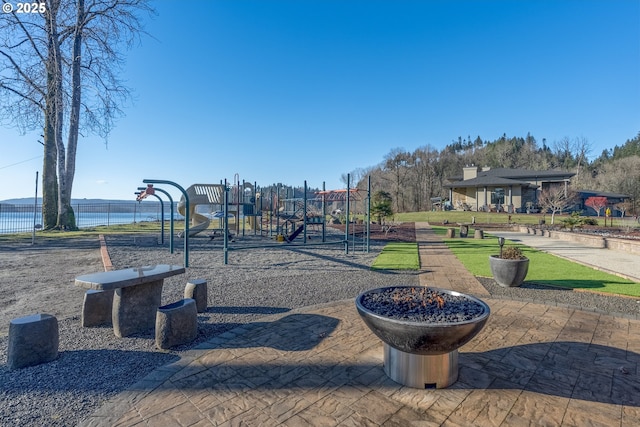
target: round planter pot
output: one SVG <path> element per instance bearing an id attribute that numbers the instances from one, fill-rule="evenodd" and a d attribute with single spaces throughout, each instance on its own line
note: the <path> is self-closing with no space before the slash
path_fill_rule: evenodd
<path id="1" fill-rule="evenodd" d="M 519 287 L 523 282 L 528 272 L 529 260 L 528 258 L 517 260 L 507 259 L 503 259 L 496 255 L 491 255 L 489 258 L 491 271 L 494 279 L 500 286 L 507 287 Z"/>

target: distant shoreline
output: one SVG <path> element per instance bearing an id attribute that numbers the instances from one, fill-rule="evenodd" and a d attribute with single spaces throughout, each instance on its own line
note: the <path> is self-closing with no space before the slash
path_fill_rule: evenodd
<path id="1" fill-rule="evenodd" d="M 126 200 L 114 199 L 98 199 L 76 198 L 71 198 L 71 205 L 83 204 L 106 203 L 132 204 L 139 203 L 135 200 L 131 199 Z M 33 197 L 26 197 L 24 198 L 15 198 L 3 200 L 0 200 L 0 204 L 15 205 L 33 205 L 35 202 Z M 42 203 L 42 197 L 37 197 L 37 203 L 40 204 Z M 146 201 L 143 203 L 147 203 Z"/>

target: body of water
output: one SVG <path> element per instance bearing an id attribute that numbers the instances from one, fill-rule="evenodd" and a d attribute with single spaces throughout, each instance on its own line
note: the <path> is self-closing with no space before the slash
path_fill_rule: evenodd
<path id="1" fill-rule="evenodd" d="M 80 215 L 76 215 L 76 225 L 80 228 L 85 228 L 99 226 L 107 226 L 119 224 L 126 224 L 147 221 L 159 221 L 161 216 L 150 215 L 142 213 L 85 213 Z M 34 216 L 33 212 L 9 212 L 7 213 L 0 213 L 0 234 L 27 232 L 33 231 L 35 222 L 37 230 L 42 224 L 42 217 L 41 213 L 36 213 L 34 222 Z M 165 219 L 169 220 L 169 213 L 167 213 Z"/>
<path id="2" fill-rule="evenodd" d="M 81 204 L 73 206 L 77 227 L 82 229 L 92 227 L 155 221 L 160 221 L 161 217 L 160 205 L 148 203 L 141 205 L 110 203 L 103 204 Z M 34 205 L 10 205 L 0 204 L 0 234 L 31 232 L 36 224 L 36 229 L 41 228 L 42 222 L 41 206 L 37 206 L 34 219 Z M 204 205 L 196 206 L 196 212 L 209 217 L 213 224 L 219 220 L 221 228 L 223 213 Z M 169 207 L 166 204 L 164 218 L 167 222 L 171 217 Z M 184 220 L 183 216 L 174 211 L 174 220 Z M 240 214 L 240 221 L 244 216 Z"/>
<path id="3" fill-rule="evenodd" d="M 81 204 L 73 207 L 76 220 L 76 225 L 80 228 L 134 223 L 148 221 L 159 221 L 161 217 L 160 205 L 155 206 L 150 204 L 141 207 L 137 205 L 99 204 Z M 0 205 L 0 234 L 31 232 L 34 228 L 39 229 L 42 224 L 42 215 L 40 205 L 35 210 L 34 216 L 34 205 Z M 165 220 L 170 219 L 170 212 L 165 208 Z M 173 218 L 178 219 L 183 218 L 176 213 Z"/>

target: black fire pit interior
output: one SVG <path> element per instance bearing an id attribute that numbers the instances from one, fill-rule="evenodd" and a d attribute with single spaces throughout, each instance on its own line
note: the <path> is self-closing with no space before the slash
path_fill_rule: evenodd
<path id="1" fill-rule="evenodd" d="M 365 291 L 356 298 L 356 307 L 364 322 L 384 343 L 384 372 L 393 380 L 407 386 L 419 388 L 443 388 L 455 383 L 458 375 L 458 349 L 469 341 L 482 329 L 490 314 L 489 306 L 479 299 L 468 295 L 444 289 L 416 286 L 392 286 Z"/>

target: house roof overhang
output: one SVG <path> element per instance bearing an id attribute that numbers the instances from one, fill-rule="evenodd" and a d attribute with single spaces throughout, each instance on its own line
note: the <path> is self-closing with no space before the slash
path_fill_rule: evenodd
<path id="1" fill-rule="evenodd" d="M 455 180 L 459 177 L 452 177 L 449 183 L 443 186 L 449 188 L 480 187 L 491 186 L 520 185 L 523 187 L 530 187 L 537 188 L 540 186 L 531 184 L 530 181 L 561 181 L 568 180 L 576 174 L 568 171 L 550 170 L 542 170 L 538 171 L 525 169 L 496 168 L 478 172 L 477 177 L 466 180 Z"/>
<path id="2" fill-rule="evenodd" d="M 632 198 L 628 195 L 622 194 L 609 192 L 605 192 L 593 190 L 577 190 L 577 193 L 586 198 L 595 196 L 596 197 L 604 197 L 614 199 L 627 199 Z"/>
<path id="3" fill-rule="evenodd" d="M 563 179 L 569 179 L 575 175 L 575 173 L 566 171 L 554 170 L 540 170 L 538 171 L 526 169 L 519 169 L 498 168 L 494 169 L 479 172 L 477 176 L 492 176 L 511 179 L 527 180 L 536 179 L 548 179 L 552 178 Z"/>
<path id="4" fill-rule="evenodd" d="M 516 186 L 537 188 L 537 186 L 525 181 L 523 181 L 505 178 L 488 176 L 478 176 L 478 177 L 463 181 L 456 182 L 443 185 L 447 188 L 475 188 L 486 187 L 509 186 Z"/>

